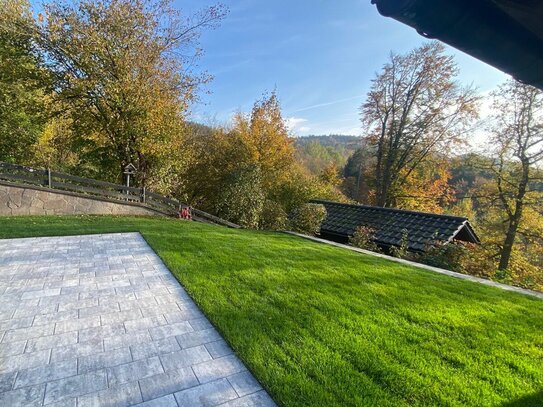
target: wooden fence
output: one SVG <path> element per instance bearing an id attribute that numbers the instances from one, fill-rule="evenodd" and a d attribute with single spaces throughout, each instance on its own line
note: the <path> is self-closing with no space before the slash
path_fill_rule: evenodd
<path id="1" fill-rule="evenodd" d="M 133 203 L 150 208 L 161 213 L 172 216 L 177 214 L 180 209 L 188 207 L 187 205 L 176 200 L 148 191 L 144 188 L 129 187 L 118 184 L 56 172 L 48 169 L 38 169 L 26 166 L 0 162 L 0 180 L 15 184 L 29 185 L 48 188 L 55 190 L 74 193 L 83 197 L 91 197 L 124 203 Z M 197 209 L 191 208 L 191 212 L 196 219 L 239 229 L 237 225 Z"/>

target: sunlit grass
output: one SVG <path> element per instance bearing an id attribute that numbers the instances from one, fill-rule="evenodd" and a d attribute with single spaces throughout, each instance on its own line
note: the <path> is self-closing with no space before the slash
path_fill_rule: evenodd
<path id="1" fill-rule="evenodd" d="M 167 219 L 123 217 L 21 217 L 0 219 L 0 238 L 134 231 L 139 231 L 164 261 L 278 403 L 287 406 L 367 405 L 371 406 L 406 405 L 543 406 L 543 301 L 525 296 L 449 277 L 279 233 L 236 230 L 196 223 Z"/>

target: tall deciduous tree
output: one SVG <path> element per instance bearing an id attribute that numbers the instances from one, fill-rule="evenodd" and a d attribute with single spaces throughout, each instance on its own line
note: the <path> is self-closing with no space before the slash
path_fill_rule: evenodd
<path id="1" fill-rule="evenodd" d="M 45 122 L 44 105 L 44 97 L 47 85 L 47 74 L 41 65 L 41 60 L 34 46 L 33 31 L 35 26 L 27 0 L 0 0 L 0 161 L 26 162 L 32 156 L 32 147 L 36 142 Z"/>
<path id="2" fill-rule="evenodd" d="M 498 201 L 505 212 L 505 234 L 499 260 L 499 269 L 504 271 L 508 268 L 520 225 L 527 206 L 535 206 L 540 207 L 541 203 L 540 191 L 534 190 L 538 182 L 543 181 L 538 165 L 543 161 L 543 91 L 528 85 L 510 80 L 493 93 L 494 101 L 494 121 L 489 148 L 495 150 L 496 155 L 488 168 L 493 172 Z"/>
<path id="3" fill-rule="evenodd" d="M 231 185 L 236 175 L 242 176 L 246 179 L 253 179 L 252 175 L 245 177 L 247 170 L 252 174 L 258 172 L 259 185 L 267 195 L 287 178 L 291 172 L 295 162 L 294 149 L 285 123 L 282 117 L 280 106 L 276 95 L 273 93 L 255 102 L 250 114 L 239 112 L 234 116 L 231 126 L 227 129 L 216 129 L 209 134 L 203 134 L 195 136 L 191 145 L 198 157 L 193 164 L 188 175 L 192 181 L 188 193 L 188 200 L 192 203 L 207 201 L 204 205 L 210 210 L 216 210 L 218 203 L 214 201 L 220 196 L 225 185 Z"/>
<path id="4" fill-rule="evenodd" d="M 462 141 L 461 135 L 472 118 L 477 117 L 476 108 L 477 99 L 473 89 L 459 86 L 455 80 L 458 73 L 457 67 L 452 57 L 444 54 L 444 47 L 440 43 L 430 42 L 404 55 L 392 54 L 389 61 L 373 81 L 371 89 L 361 109 L 362 122 L 366 126 L 369 142 L 376 152 L 375 180 L 376 204 L 380 206 L 393 206 L 399 189 L 413 176 L 416 169 L 436 151 L 446 153 Z"/>
<path id="5" fill-rule="evenodd" d="M 322 177 L 311 175 L 296 163 L 293 144 L 282 116 L 279 102 L 276 94 L 272 93 L 255 102 L 251 113 L 237 113 L 228 128 L 206 129 L 196 128 L 189 147 L 195 151 L 195 156 L 186 172 L 187 183 L 179 188 L 179 196 L 185 197 L 187 202 L 249 227 L 267 227 L 284 223 L 285 214 L 314 198 L 340 199 L 341 195 L 336 187 L 339 181 L 336 172 L 331 170 Z"/>
<path id="6" fill-rule="evenodd" d="M 262 175 L 263 187 L 269 189 L 286 179 L 294 163 L 295 151 L 286 123 L 282 115 L 280 104 L 275 91 L 270 96 L 265 96 L 254 104 L 250 115 L 237 113 L 234 118 L 232 131 L 238 135 L 243 143 L 247 156 L 247 160 L 252 164 L 260 168 Z"/>
<path id="7" fill-rule="evenodd" d="M 197 74 L 191 69 L 201 52 L 197 45 L 201 30 L 214 27 L 224 15 L 224 8 L 217 6 L 208 8 L 190 17 L 185 17 L 170 6 L 170 0 L 82 0 L 71 3 L 54 0 L 45 6 L 45 18 L 39 32 L 39 43 L 46 55 L 46 61 L 54 74 L 56 87 L 55 98 L 61 107 L 71 113 L 73 133 L 81 139 L 89 158 L 97 160 L 106 171 L 102 176 L 119 178 L 125 165 L 131 162 L 138 167 L 139 181 L 144 184 L 161 162 L 183 145 L 178 136 L 182 133 L 183 119 L 191 102 L 196 98 L 198 87 L 210 78 L 205 74 Z"/>

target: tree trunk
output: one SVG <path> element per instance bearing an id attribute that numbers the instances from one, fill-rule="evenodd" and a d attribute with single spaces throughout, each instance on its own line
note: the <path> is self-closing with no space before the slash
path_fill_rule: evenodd
<path id="1" fill-rule="evenodd" d="M 381 133 L 379 139 L 377 147 L 377 152 L 376 175 L 376 206 L 384 206 L 380 204 L 383 200 L 382 194 L 383 186 L 383 177 L 384 173 L 383 168 L 384 146 L 386 127 L 385 122 L 384 122 L 381 129 Z"/>
<path id="2" fill-rule="evenodd" d="M 500 258 L 499 265 L 498 269 L 503 271 L 508 268 L 517 231 L 520 217 L 515 214 L 515 218 L 510 221 L 501 253 Z"/>
<path id="3" fill-rule="evenodd" d="M 522 157 L 522 177 L 518 187 L 518 191 L 516 196 L 514 212 L 510 213 L 509 218 L 509 223 L 502 251 L 500 257 L 499 266 L 499 270 L 508 270 L 510 260 L 517 232 L 523 213 L 524 197 L 525 197 L 528 185 L 530 168 L 529 161 Z"/>
<path id="4" fill-rule="evenodd" d="M 382 183 L 381 188 L 377 191 L 376 202 L 376 206 L 382 207 L 386 207 L 388 202 L 388 186 L 386 183 Z"/>

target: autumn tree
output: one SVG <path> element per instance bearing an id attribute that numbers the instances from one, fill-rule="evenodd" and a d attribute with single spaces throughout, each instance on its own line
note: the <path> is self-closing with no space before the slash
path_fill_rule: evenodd
<path id="1" fill-rule="evenodd" d="M 543 177 L 539 168 L 543 158 L 543 91 L 533 87 L 511 80 L 503 84 L 494 94 L 492 134 L 489 143 L 489 149 L 495 153 L 486 169 L 493 173 L 496 201 L 504 212 L 503 222 L 505 226 L 503 242 L 501 246 L 499 265 L 499 270 L 507 270 L 510 264 L 512 254 L 515 243 L 518 239 L 519 232 L 524 235 L 530 234 L 530 226 L 525 224 L 525 230 L 521 229 L 523 217 L 528 208 L 534 217 L 543 202 L 541 188 Z"/>
<path id="2" fill-rule="evenodd" d="M 320 177 L 311 174 L 296 162 L 293 143 L 281 111 L 280 103 L 276 94 L 272 93 L 255 102 L 250 113 L 238 112 L 228 126 L 211 129 L 196 129 L 187 148 L 194 151 L 195 155 L 187 169 L 186 175 L 187 183 L 179 192 L 179 196 L 184 196 L 188 202 L 248 227 L 276 227 L 285 223 L 286 214 L 313 198 L 325 198 L 341 200 L 341 195 L 335 186 L 339 183 L 337 170 L 331 168 Z"/>
<path id="3" fill-rule="evenodd" d="M 250 114 L 240 112 L 236 113 L 230 125 L 222 128 L 217 128 L 207 134 L 194 134 L 189 147 L 196 152 L 196 158 L 187 175 L 192 185 L 187 186 L 187 197 L 190 202 L 203 204 L 208 210 L 217 211 L 219 206 L 224 206 L 217 201 L 223 194 L 223 189 L 228 189 L 237 184 L 236 177 L 245 180 L 255 179 L 254 174 L 258 172 L 259 188 L 263 189 L 265 197 L 288 177 L 294 165 L 294 150 L 281 110 L 277 95 L 272 93 L 255 102 Z"/>
<path id="4" fill-rule="evenodd" d="M 282 115 L 280 104 L 276 93 L 272 91 L 271 95 L 264 95 L 262 99 L 255 102 L 250 115 L 239 112 L 234 116 L 232 132 L 239 138 L 243 145 L 247 161 L 261 169 L 262 174 L 262 181 L 265 188 L 271 188 L 286 178 L 295 161 L 294 147 L 285 121 Z"/>
<path id="5" fill-rule="evenodd" d="M 170 0 L 81 0 L 71 4 L 55 0 L 45 5 L 44 18 L 38 33 L 39 44 L 55 80 L 55 99 L 60 110 L 70 114 L 72 130 L 89 157 L 99 163 L 105 178 L 119 179 L 126 164 L 133 163 L 138 167 L 139 183 L 144 184 L 172 154 L 182 151 L 183 119 L 190 105 L 196 99 L 198 87 L 210 79 L 208 75 L 195 73 L 192 68 L 201 53 L 197 43 L 202 30 L 215 27 L 226 11 L 220 6 L 209 7 L 192 16 L 185 16 L 171 7 Z"/>
<path id="6" fill-rule="evenodd" d="M 361 109 L 361 118 L 366 130 L 369 145 L 374 149 L 376 158 L 375 169 L 375 203 L 379 206 L 395 206 L 398 192 L 410 179 L 421 164 L 430 159 L 435 152 L 446 154 L 461 142 L 463 133 L 472 119 L 476 117 L 476 97 L 473 89 L 462 87 L 455 81 L 459 71 L 452 57 L 444 54 L 444 46 L 437 42 L 430 42 L 404 55 L 392 54 L 389 61 L 373 81 L 371 89 Z"/>
<path id="7" fill-rule="evenodd" d="M 296 208 L 314 198 L 324 198 L 342 200 L 343 196 L 336 187 L 339 183 L 338 174 L 326 174 L 322 177 L 312 175 L 296 162 L 293 140 L 289 133 L 285 120 L 282 115 L 281 107 L 276 93 L 272 92 L 254 103 L 251 114 L 238 113 L 234 118 L 231 135 L 241 141 L 238 155 L 243 155 L 247 163 L 261 169 L 261 184 L 267 199 L 280 204 L 286 212 L 290 212 Z"/>
<path id="8" fill-rule="evenodd" d="M 33 147 L 32 156 L 30 161 L 32 165 L 57 171 L 68 172 L 77 172 L 81 174 L 92 173 L 95 170 L 84 168 L 93 163 L 84 160 L 84 155 L 81 150 L 81 146 L 74 144 L 78 140 L 73 137 L 71 129 L 71 118 L 59 115 L 50 118 L 47 122 L 36 143 Z"/>
<path id="9" fill-rule="evenodd" d="M 397 192 L 396 199 L 396 205 L 398 208 L 435 213 L 442 213 L 454 200 L 454 188 L 449 184 L 450 179 L 449 162 L 447 158 L 433 153 L 427 160 L 423 160 L 412 172 L 410 176 L 406 178 Z"/>
<path id="10" fill-rule="evenodd" d="M 0 0 L 0 161 L 26 162 L 32 157 L 32 146 L 36 143 L 45 122 L 46 117 L 44 106 L 44 98 L 47 91 L 48 77 L 47 73 L 42 66 L 42 60 L 36 49 L 33 34 L 35 26 L 28 2 L 24 0 Z"/>

